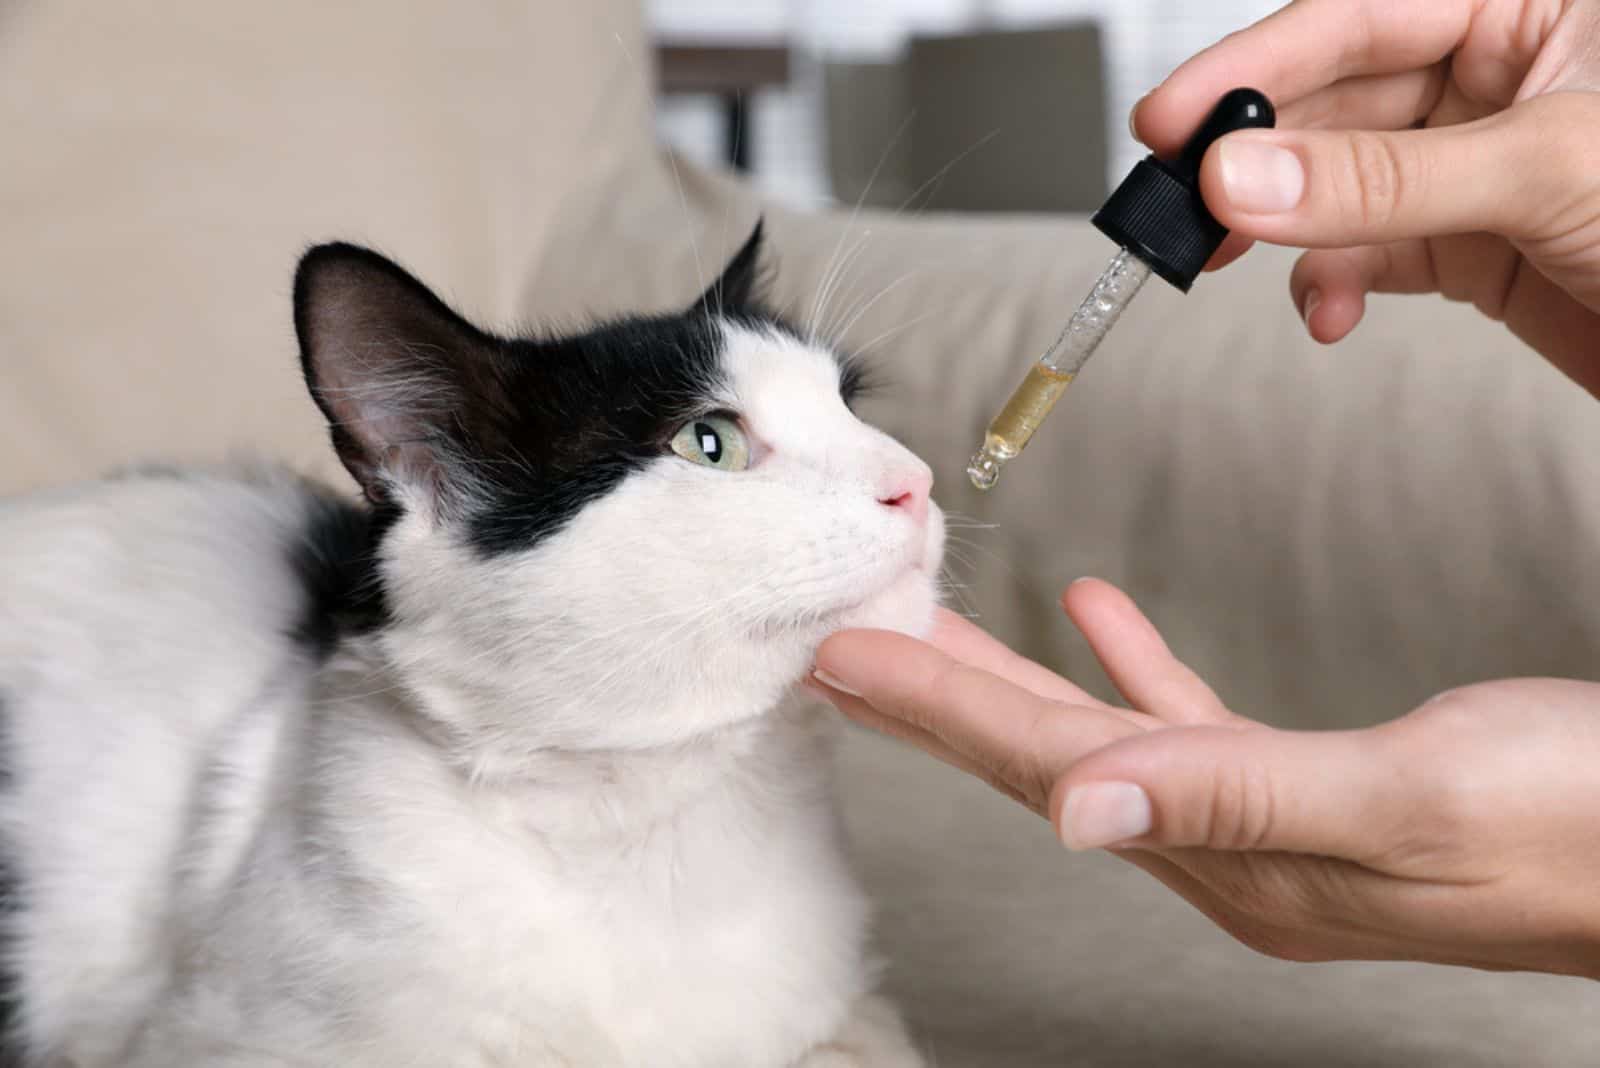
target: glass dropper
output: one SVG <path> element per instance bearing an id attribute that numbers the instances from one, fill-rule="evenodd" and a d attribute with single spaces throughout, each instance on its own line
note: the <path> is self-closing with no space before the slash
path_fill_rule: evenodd
<path id="1" fill-rule="evenodd" d="M 982 447 L 969 464 L 967 473 L 976 487 L 986 491 L 997 483 L 1001 465 L 1020 454 L 1044 419 L 1149 277 L 1151 266 L 1125 249 L 1115 256 L 1051 347 L 1040 358 L 987 429 Z"/>
<path id="2" fill-rule="evenodd" d="M 1224 96 L 1173 162 L 1152 155 L 1140 162 L 1094 216 L 1093 224 L 1122 246 L 1055 341 L 1036 363 L 986 430 L 983 444 L 967 468 L 974 486 L 986 491 L 997 483 L 1001 467 L 1021 453 L 1039 426 L 1153 272 L 1185 293 L 1228 233 L 1210 214 L 1199 192 L 1199 169 L 1206 152 L 1219 137 L 1240 129 L 1273 127 L 1276 115 L 1266 96 L 1252 89 L 1235 89 Z"/>

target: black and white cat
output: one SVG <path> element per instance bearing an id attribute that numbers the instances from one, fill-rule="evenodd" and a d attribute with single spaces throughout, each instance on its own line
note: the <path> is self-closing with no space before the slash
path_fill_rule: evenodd
<path id="1" fill-rule="evenodd" d="M 300 263 L 294 307 L 306 381 L 367 501 L 359 506 L 286 473 L 155 471 L 0 502 L 1 856 L 9 885 L 3 932 L 16 1064 L 65 1068 L 215 1066 L 903 1067 L 922 1063 L 893 1010 L 876 996 L 864 948 L 867 906 L 842 857 L 829 795 L 829 720 L 784 700 L 826 634 L 851 624 L 923 630 L 933 611 L 944 530 L 925 464 L 851 413 L 853 369 L 759 310 L 753 295 L 760 227 L 715 286 L 683 314 L 632 318 L 554 341 L 498 338 L 467 323 L 400 267 L 357 246 L 319 246 Z"/>

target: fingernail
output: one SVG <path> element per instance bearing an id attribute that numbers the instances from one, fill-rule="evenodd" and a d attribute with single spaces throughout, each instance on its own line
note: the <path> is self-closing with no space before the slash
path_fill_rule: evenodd
<path id="1" fill-rule="evenodd" d="M 1226 197 L 1235 208 L 1253 214 L 1275 214 L 1289 211 L 1299 204 L 1304 194 L 1306 181 L 1304 168 L 1299 158 L 1293 151 L 1252 138 L 1231 137 L 1218 142 L 1221 176 Z"/>
<path id="2" fill-rule="evenodd" d="M 860 691 L 855 690 L 833 676 L 819 669 L 814 669 L 812 673 L 815 678 L 828 687 L 854 697 L 861 697 Z"/>
<path id="3" fill-rule="evenodd" d="M 1152 808 L 1147 794 L 1138 785 L 1122 782 L 1102 782 L 1071 788 L 1063 804 L 1059 833 L 1063 844 L 1070 850 L 1084 850 L 1104 847 L 1141 836 L 1149 832 L 1152 826 Z"/>
<path id="4" fill-rule="evenodd" d="M 1141 97 L 1133 106 L 1129 113 L 1128 127 L 1130 136 L 1136 141 L 1139 141 L 1139 135 L 1137 129 L 1137 115 L 1140 107 L 1144 102 L 1145 97 Z"/>
<path id="5" fill-rule="evenodd" d="M 1309 326 L 1312 315 L 1323 299 L 1320 289 L 1314 287 L 1308 290 L 1303 302 L 1302 313 L 1303 321 Z"/>

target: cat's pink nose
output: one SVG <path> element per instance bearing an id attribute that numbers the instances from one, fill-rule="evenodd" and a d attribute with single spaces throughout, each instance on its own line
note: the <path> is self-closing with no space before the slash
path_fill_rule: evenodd
<path id="1" fill-rule="evenodd" d="M 922 466 L 900 470 L 885 478 L 881 486 L 878 498 L 879 503 L 890 508 L 903 510 L 919 526 L 925 524 L 927 518 L 930 493 L 933 480 L 931 470 Z"/>

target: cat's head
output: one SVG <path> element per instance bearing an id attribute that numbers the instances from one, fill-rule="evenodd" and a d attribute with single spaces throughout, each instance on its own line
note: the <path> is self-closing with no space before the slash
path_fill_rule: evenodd
<path id="1" fill-rule="evenodd" d="M 944 532 L 926 464 L 850 410 L 859 377 L 850 366 L 759 310 L 755 291 L 761 240 L 759 225 L 716 283 L 680 313 L 625 318 L 574 337 L 504 338 L 472 326 L 402 268 L 373 252 L 341 243 L 314 248 L 299 265 L 294 312 L 307 383 L 330 424 L 336 451 L 385 522 L 378 557 L 389 621 L 379 639 L 412 690 L 463 739 L 492 741 L 511 760 L 522 749 L 639 747 L 671 743 L 769 708 L 806 672 L 821 638 L 848 625 L 923 631 L 931 619 Z"/>

